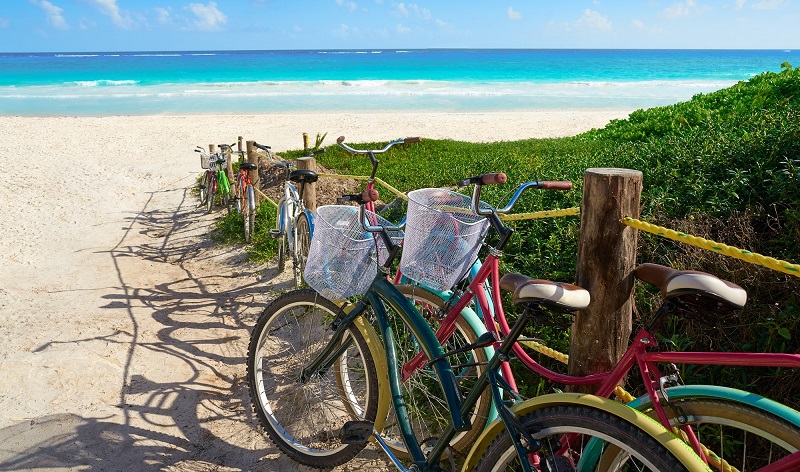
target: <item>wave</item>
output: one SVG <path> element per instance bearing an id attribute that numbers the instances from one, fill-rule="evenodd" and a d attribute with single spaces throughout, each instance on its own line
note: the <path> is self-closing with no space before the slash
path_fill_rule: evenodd
<path id="1" fill-rule="evenodd" d="M 99 79 L 101 80 L 81 81 L 69 82 L 65 85 L 74 85 L 82 87 L 90 87 L 113 86 L 128 86 L 137 85 L 139 82 L 135 80 L 117 80 Z"/>

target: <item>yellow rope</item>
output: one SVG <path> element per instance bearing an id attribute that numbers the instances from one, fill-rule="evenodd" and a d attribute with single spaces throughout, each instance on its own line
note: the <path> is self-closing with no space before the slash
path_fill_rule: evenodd
<path id="1" fill-rule="evenodd" d="M 715 452 L 709 449 L 701 443 L 700 446 L 710 465 L 722 472 L 740 472 L 737 468 L 731 465 L 726 461 L 718 456 Z M 672 432 L 681 439 L 688 444 L 688 438 L 683 430 L 673 426 Z"/>
<path id="2" fill-rule="evenodd" d="M 344 179 L 360 180 L 364 181 L 370 178 L 365 176 L 360 176 L 340 174 L 318 173 L 317 176 L 322 177 Z M 398 197 L 408 201 L 408 197 L 403 193 L 381 179 L 376 177 L 374 181 L 382 186 Z"/>
<path id="3" fill-rule="evenodd" d="M 259 189 L 255 187 L 253 188 L 265 199 L 270 203 L 277 208 L 278 206 L 276 202 L 275 202 L 265 194 Z"/>
<path id="4" fill-rule="evenodd" d="M 722 254 L 788 274 L 800 277 L 800 265 L 772 258 L 724 244 L 679 232 L 629 217 L 625 217 L 622 222 L 626 225 L 664 237 Z"/>
<path id="5" fill-rule="evenodd" d="M 500 215 L 500 219 L 508 221 L 513 221 L 544 218 L 580 215 L 580 207 L 573 207 L 571 208 L 539 211 L 531 213 L 505 214 Z"/>

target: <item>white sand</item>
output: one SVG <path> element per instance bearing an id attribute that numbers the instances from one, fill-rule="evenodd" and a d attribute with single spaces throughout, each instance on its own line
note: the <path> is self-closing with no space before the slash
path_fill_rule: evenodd
<path id="1" fill-rule="evenodd" d="M 328 133 L 327 145 L 343 134 L 349 142 L 382 141 L 409 136 L 477 141 L 493 141 L 573 135 L 628 115 L 630 110 L 596 110 L 503 113 L 377 113 L 100 117 L 0 117 L 0 136 L 5 154 L 0 193 L 0 391 L 0 463 L 1 469 L 101 470 L 297 470 L 262 437 L 251 414 L 244 372 L 249 330 L 275 290 L 290 288 L 286 275 L 276 276 L 273 264 L 258 266 L 242 262 L 241 247 L 216 247 L 207 236 L 216 215 L 204 215 L 189 190 L 201 168 L 194 146 L 235 141 L 238 136 L 272 145 L 277 151 L 302 147 L 301 133 Z M 373 453 L 365 452 L 362 459 L 339 470 L 361 470 L 385 466 Z"/>

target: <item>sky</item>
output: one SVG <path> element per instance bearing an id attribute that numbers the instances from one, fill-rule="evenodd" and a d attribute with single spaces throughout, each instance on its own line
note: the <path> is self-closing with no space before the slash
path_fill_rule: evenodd
<path id="1" fill-rule="evenodd" d="M 800 0 L 646 0 L 631 2 L 604 0 L 503 0 L 418 0 L 398 2 L 389 0 L 152 0 L 0 0 L 0 52 L 57 52 L 230 50 L 477 48 L 596 48 L 651 49 L 800 49 Z"/>

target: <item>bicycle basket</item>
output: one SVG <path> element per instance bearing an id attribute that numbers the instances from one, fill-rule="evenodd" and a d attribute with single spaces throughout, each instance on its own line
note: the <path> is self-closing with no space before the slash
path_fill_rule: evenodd
<path id="1" fill-rule="evenodd" d="M 304 278 L 307 284 L 328 299 L 335 300 L 362 294 L 367 291 L 377 273 L 377 265 L 385 262 L 388 252 L 380 236 L 366 232 L 360 222 L 358 207 L 341 205 L 326 205 L 318 208 L 316 221 L 304 273 Z M 371 212 L 366 213 L 371 224 L 392 225 L 390 222 Z M 403 238 L 403 233 L 399 231 L 390 234 L 393 240 L 399 243 Z"/>
<path id="2" fill-rule="evenodd" d="M 209 167 L 209 156 L 203 153 L 200 153 L 200 160 L 201 168 L 204 169 L 208 169 Z"/>
<path id="3" fill-rule="evenodd" d="M 481 243 L 490 224 L 484 217 L 472 214 L 470 197 L 444 189 L 427 188 L 413 191 L 408 194 L 409 201 L 406 221 L 404 246 L 399 269 L 408 278 L 427 287 L 438 290 L 448 290 L 463 278 L 474 262 Z"/>

